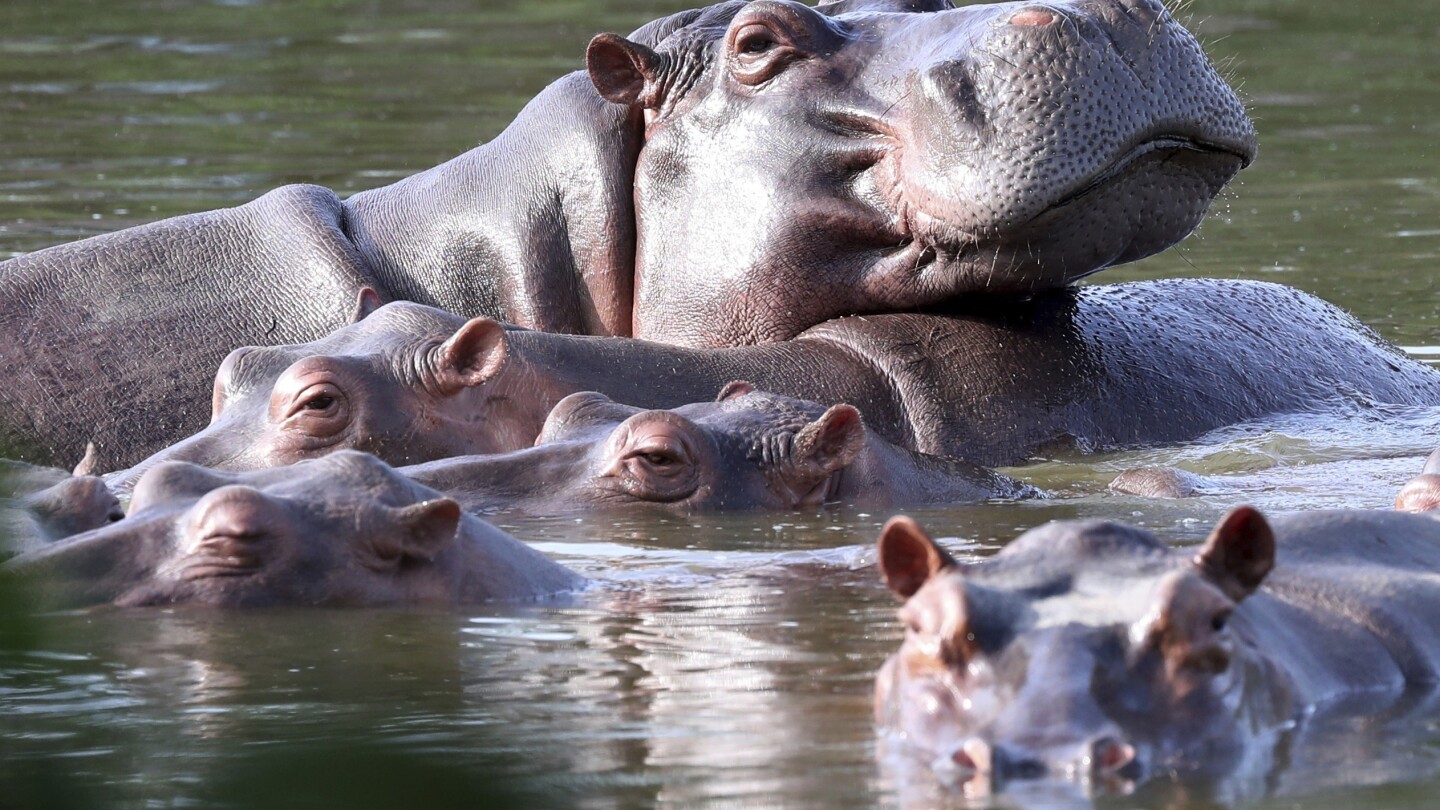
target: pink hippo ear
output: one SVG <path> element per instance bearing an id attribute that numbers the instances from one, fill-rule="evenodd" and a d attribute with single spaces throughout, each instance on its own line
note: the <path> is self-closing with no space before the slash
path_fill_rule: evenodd
<path id="1" fill-rule="evenodd" d="M 1238 603 L 1255 591 L 1274 566 L 1276 549 L 1273 530 L 1260 512 L 1251 506 L 1239 506 L 1227 513 L 1216 526 L 1193 561 L 1195 568 L 1232 600 Z"/>
<path id="2" fill-rule="evenodd" d="M 381 299 L 377 291 L 367 286 L 360 289 L 349 322 L 356 323 L 362 321 L 382 305 Z"/>
<path id="3" fill-rule="evenodd" d="M 720 391 L 716 398 L 715 402 L 721 402 L 740 397 L 753 393 L 756 389 L 754 385 L 744 380 L 735 380 L 725 385 Z"/>
<path id="4" fill-rule="evenodd" d="M 441 388 L 447 393 L 454 394 L 466 388 L 479 385 L 491 379 L 503 368 L 508 353 L 504 326 L 492 319 L 480 317 L 472 319 L 465 324 L 437 350 L 436 366 Z"/>
<path id="5" fill-rule="evenodd" d="M 922 527 L 908 516 L 898 515 L 891 518 L 883 528 L 877 543 L 878 565 L 886 585 L 903 600 L 912 597 L 934 574 L 957 564 L 953 557 L 931 539 Z"/>
<path id="6" fill-rule="evenodd" d="M 840 404 L 831 407 L 817 420 L 807 425 L 795 436 L 793 457 L 796 464 L 819 476 L 828 475 L 852 464 L 864 448 L 865 430 L 859 411 L 849 404 Z"/>
<path id="7" fill-rule="evenodd" d="M 399 508 L 390 508 L 386 528 L 373 544 L 378 555 L 386 559 L 406 558 L 424 561 L 432 561 L 454 542 L 462 514 L 461 509 L 457 502 L 449 498 L 439 498 Z"/>
<path id="8" fill-rule="evenodd" d="M 659 108 L 661 99 L 659 88 L 664 58 L 649 48 L 614 34 L 604 33 L 594 37 L 587 46 L 586 65 L 589 76 L 600 95 L 610 102 L 626 105 L 637 105 L 649 109 Z"/>

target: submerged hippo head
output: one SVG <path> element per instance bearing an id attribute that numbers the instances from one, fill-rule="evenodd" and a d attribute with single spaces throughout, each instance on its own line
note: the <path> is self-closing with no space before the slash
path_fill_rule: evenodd
<path id="1" fill-rule="evenodd" d="M 404 469 L 405 473 L 458 498 L 469 510 L 488 511 L 503 509 L 542 512 L 648 505 L 685 512 L 728 509 L 809 509 L 834 500 L 888 504 L 894 501 L 956 501 L 1035 494 L 1033 489 L 977 465 L 904 451 L 868 432 L 856 408 L 843 404 L 830 407 L 756 390 L 746 382 L 728 384 L 716 401 L 654 411 L 623 405 L 593 391 L 571 394 L 552 408 L 535 447 L 502 455 L 442 460 Z"/>
<path id="2" fill-rule="evenodd" d="M 724 345 L 786 338 L 835 315 L 916 308 L 973 292 L 1017 293 L 1060 287 L 1105 267 L 1142 258 L 1174 244 L 1196 227 L 1214 196 L 1255 155 L 1255 135 L 1241 102 L 1159 0 L 1071 0 L 954 7 L 944 0 L 844 0 L 814 8 L 786 0 L 724 3 L 653 23 L 628 40 L 609 34 L 593 39 L 587 55 L 588 72 L 602 96 L 642 113 L 645 141 L 636 170 L 637 248 L 634 335 L 688 345 Z"/>
<path id="3" fill-rule="evenodd" d="M 1099 786 L 1129 782 L 1162 772 L 1226 773 L 1237 764 L 1249 744 L 1289 719 L 1286 683 L 1229 625 L 1237 605 L 1255 590 L 1274 564 L 1275 539 L 1263 516 L 1246 506 L 1227 514 L 1197 554 L 1173 553 L 1146 531 L 1102 521 L 1052 523 L 1022 535 L 991 560 L 960 566 L 909 518 L 893 518 L 879 540 L 879 564 L 886 583 L 902 599 L 905 639 L 877 677 L 877 723 L 902 735 L 914 752 L 933 761 L 937 770 L 986 788 L 1008 779 L 1043 778 L 1071 779 Z"/>
<path id="4" fill-rule="evenodd" d="M 211 471 L 185 462 L 169 462 L 152 467 L 135 487 L 129 517 L 15 559 L 5 567 L 13 573 L 31 576 L 55 601 L 65 604 L 113 603 L 126 606 L 192 604 L 232 607 L 283 605 L 336 606 L 466 602 L 505 598 L 530 598 L 575 587 L 579 578 L 484 522 L 462 514 L 457 503 L 402 476 L 374 457 L 355 452 L 343 452 L 287 467 L 241 474 Z"/>
<path id="5" fill-rule="evenodd" d="M 362 450 L 397 464 L 529 445 L 543 415 L 527 413 L 531 395 L 512 399 L 507 386 L 520 383 L 515 375 L 493 379 L 506 358 L 505 327 L 489 319 L 466 320 L 427 306 L 398 301 L 379 308 L 368 290 L 357 307 L 357 321 L 315 342 L 300 345 L 248 347 L 230 353 L 215 376 L 211 422 L 203 431 L 150 457 L 133 469 L 111 477 L 112 488 L 128 489 L 148 467 L 166 460 L 183 460 L 220 470 L 240 471 L 285 465 L 344 449 Z M 528 389 L 543 388 L 544 380 L 523 380 Z"/>

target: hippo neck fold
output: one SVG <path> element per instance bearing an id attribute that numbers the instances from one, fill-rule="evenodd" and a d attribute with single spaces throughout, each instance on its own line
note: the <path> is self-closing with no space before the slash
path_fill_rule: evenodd
<path id="1" fill-rule="evenodd" d="M 446 163 L 388 186 L 353 195 L 345 204 L 344 226 L 388 298 L 412 300 L 468 316 L 489 315 L 536 330 L 583 334 L 630 335 L 635 246 L 634 169 L 643 138 L 640 113 L 601 99 L 584 72 L 575 72 L 550 85 L 536 97 L 498 137 Z"/>

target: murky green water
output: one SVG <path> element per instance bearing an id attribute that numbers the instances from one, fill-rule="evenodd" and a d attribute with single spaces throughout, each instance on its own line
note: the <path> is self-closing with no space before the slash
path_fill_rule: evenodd
<path id="1" fill-rule="evenodd" d="M 868 548 L 884 516 L 840 510 L 817 515 L 535 520 L 508 527 L 596 579 L 595 589 L 567 603 L 458 613 L 350 612 L 226 614 L 198 611 L 48 615 L 29 628 L 0 628 L 0 806 L 318 806 L 584 805 L 600 807 L 697 804 L 852 806 L 962 802 L 922 777 L 878 762 L 868 700 L 871 674 L 898 639 L 890 597 L 876 583 Z M 642 0 L 503 2 L 336 0 L 13 0 L 0 7 L 0 258 L 164 216 L 238 203 L 285 182 L 318 182 L 348 194 L 435 164 L 496 133 L 539 87 L 578 64 L 592 32 L 627 29 L 678 5 Z M 1261 157 L 1184 247 L 1100 279 L 1198 275 L 1257 278 L 1291 283 L 1331 299 L 1419 355 L 1440 360 L 1440 22 L 1427 0 L 1359 4 L 1334 0 L 1194 0 L 1187 11 L 1249 97 L 1261 134 Z M 1043 463 L 1015 472 L 1066 497 L 1051 502 L 926 511 L 925 517 L 963 553 L 988 553 L 1022 528 L 1079 514 L 1126 517 L 1178 541 L 1197 539 L 1226 505 L 1247 500 L 1274 512 L 1334 506 L 1384 507 L 1440 438 L 1440 409 L 1380 409 L 1330 419 L 1292 418 L 1232 429 L 1191 445 Z M 1138 796 L 1101 799 L 1110 806 L 1194 806 L 1260 800 L 1264 805 L 1426 807 L 1440 784 L 1438 713 L 1421 697 L 1394 707 L 1312 720 L 1275 772 L 1210 786 L 1157 785 Z M 1221 478 L 1226 493 L 1182 503 L 1155 503 L 1103 493 L 1110 476 L 1137 463 L 1171 463 Z M 1075 793 L 1048 787 L 1012 794 L 1001 802 L 1035 807 L 1085 805 Z"/>

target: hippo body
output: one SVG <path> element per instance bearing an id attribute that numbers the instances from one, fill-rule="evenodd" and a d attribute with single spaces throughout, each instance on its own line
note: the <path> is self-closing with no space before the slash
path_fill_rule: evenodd
<path id="1" fill-rule="evenodd" d="M 1195 280 L 1089 286 L 995 307 L 985 314 L 901 314 L 837 319 L 787 341 L 726 349 L 687 348 L 633 339 L 562 335 L 508 328 L 407 303 L 393 303 L 313 344 L 239 350 L 220 367 L 212 425 L 110 480 L 123 490 L 146 465 L 173 458 L 236 471 L 280 464 L 345 447 L 366 450 L 399 465 L 452 456 L 517 450 L 533 445 L 551 408 L 567 395 L 590 390 L 639 408 L 661 409 L 708 401 L 729 382 L 744 379 L 760 389 L 818 403 L 848 403 L 861 410 L 868 428 L 901 448 L 993 466 L 1019 463 L 1044 450 L 1109 448 L 1189 440 L 1217 427 L 1271 415 L 1369 403 L 1440 404 L 1440 372 L 1409 358 L 1337 308 L 1291 288 L 1262 282 Z M 320 395 L 325 408 L 304 407 Z"/>
<path id="2" fill-rule="evenodd" d="M 1324 511 L 1279 518 L 1272 526 L 1249 506 L 1229 513 L 1201 549 L 1169 549 L 1148 532 L 1105 521 L 1054 522 L 1025 533 L 990 560 L 960 566 L 907 518 L 894 518 L 882 534 L 880 553 L 885 580 L 905 602 L 906 640 L 877 676 L 877 723 L 904 736 L 908 749 L 969 786 L 990 789 L 1012 779 L 1057 778 L 1123 790 L 1154 775 L 1223 777 L 1244 764 L 1270 762 L 1280 735 L 1311 710 L 1362 696 L 1371 707 L 1411 689 L 1432 689 L 1440 678 L 1440 521 L 1392 512 Z"/>
<path id="3" fill-rule="evenodd" d="M 603 34 L 590 44 L 586 71 L 565 76 L 541 93 L 498 138 L 427 172 L 342 200 L 323 187 L 288 185 L 239 207 L 166 220 L 13 258 L 0 271 L 0 374 L 0 440 L 37 460 L 78 458 L 87 440 L 97 444 L 101 469 L 114 470 L 198 429 L 207 373 L 235 346 L 313 341 L 341 325 L 358 289 L 558 333 L 634 336 L 696 347 L 784 340 L 838 315 L 918 309 L 974 293 L 1012 294 L 1057 288 L 1098 270 L 1162 250 L 1190 233 L 1219 189 L 1255 155 L 1254 131 L 1239 100 L 1158 0 L 1063 0 L 1032 8 L 1015 4 L 950 8 L 949 3 L 846 0 L 814 9 L 786 0 L 723 3 L 657 20 L 627 38 Z"/>
<path id="4" fill-rule="evenodd" d="M 455 502 L 400 475 L 375 457 L 356 452 L 342 452 L 290 466 L 244 474 L 219 473 L 181 462 L 154 466 L 135 488 L 129 517 L 15 558 L 0 570 L 29 581 L 48 604 L 78 606 L 109 603 L 122 606 L 203 605 L 220 607 L 299 606 L 453 605 L 485 601 L 533 599 L 578 589 L 583 579 L 478 518 L 463 514 Z"/>
<path id="5" fill-rule="evenodd" d="M 827 503 L 841 502 L 883 509 L 899 504 L 949 503 L 1039 495 L 1032 487 L 968 462 L 905 451 L 865 430 L 859 411 L 848 405 L 825 406 L 756 391 L 746 382 L 728 385 L 717 401 L 653 411 L 622 405 L 591 391 L 565 397 L 550 413 L 535 447 L 497 455 L 450 458 L 399 469 L 402 473 L 453 498 L 469 511 L 547 513 L 642 506 L 689 513 L 714 510 L 815 508 Z"/>

